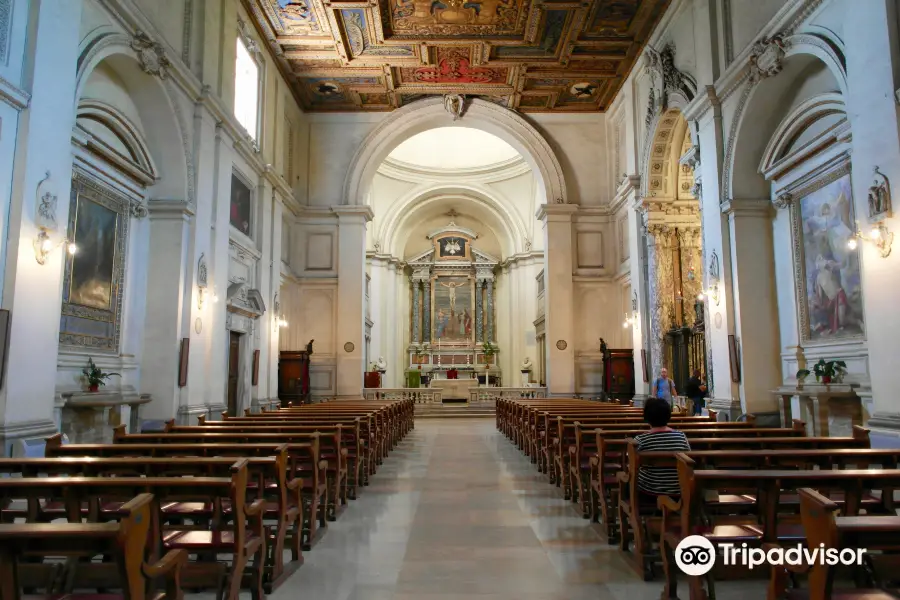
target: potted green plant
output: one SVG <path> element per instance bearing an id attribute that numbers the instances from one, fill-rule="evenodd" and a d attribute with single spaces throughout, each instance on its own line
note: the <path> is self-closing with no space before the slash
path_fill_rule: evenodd
<path id="1" fill-rule="evenodd" d="M 106 385 L 106 380 L 113 376 L 117 376 L 121 377 L 121 375 L 117 373 L 105 373 L 94 363 L 91 357 L 89 357 L 88 366 L 83 369 L 82 373 L 87 382 L 89 392 L 97 392 L 100 386 Z"/>
<path id="2" fill-rule="evenodd" d="M 492 357 L 494 356 L 496 351 L 496 347 L 492 345 L 489 341 L 484 341 L 482 350 L 485 357 L 485 362 L 486 374 L 485 385 L 490 387 L 490 371 L 492 364 Z"/>
<path id="3" fill-rule="evenodd" d="M 846 365 L 845 361 L 837 360 L 830 360 L 820 359 L 814 367 L 813 371 L 817 380 L 827 385 L 833 382 L 840 383 L 846 373 Z"/>
<path id="4" fill-rule="evenodd" d="M 796 374 L 797 381 L 798 383 L 798 387 L 802 387 L 804 385 L 806 378 L 810 375 L 810 371 L 806 369 L 799 369 Z"/>

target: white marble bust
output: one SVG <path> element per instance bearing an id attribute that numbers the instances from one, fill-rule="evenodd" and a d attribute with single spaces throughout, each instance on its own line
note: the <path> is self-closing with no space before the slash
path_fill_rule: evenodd
<path id="1" fill-rule="evenodd" d="M 387 369 L 387 365 L 385 359 L 381 355 L 376 362 L 376 366 L 378 371 L 386 371 Z"/>
<path id="2" fill-rule="evenodd" d="M 533 365 L 531 361 L 530 357 L 526 357 L 521 366 L 521 370 L 525 371 L 530 370 L 532 369 Z"/>

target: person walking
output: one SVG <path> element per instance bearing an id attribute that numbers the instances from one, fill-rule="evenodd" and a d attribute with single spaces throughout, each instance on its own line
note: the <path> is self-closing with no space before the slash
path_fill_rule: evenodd
<path id="1" fill-rule="evenodd" d="M 692 414 L 699 417 L 705 404 L 705 399 L 707 391 L 707 386 L 701 381 L 701 370 L 695 369 L 692 376 L 687 382 L 685 391 L 686 395 L 692 402 Z"/>
<path id="2" fill-rule="evenodd" d="M 655 379 L 651 387 L 651 396 L 655 398 L 666 400 L 671 407 L 676 396 L 677 392 L 673 381 L 668 376 L 668 372 L 667 368 L 663 367 L 660 372 L 660 376 Z"/>

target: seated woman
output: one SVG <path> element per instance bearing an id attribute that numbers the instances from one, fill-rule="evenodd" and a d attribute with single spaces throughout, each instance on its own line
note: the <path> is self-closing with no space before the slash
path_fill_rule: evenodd
<path id="1" fill-rule="evenodd" d="M 671 407 L 666 400 L 652 397 L 647 399 L 643 411 L 644 420 L 652 427 L 649 432 L 636 435 L 637 448 L 638 452 L 651 451 L 675 452 L 690 451 L 690 446 L 684 433 L 668 427 L 672 412 Z M 672 496 L 680 496 L 680 489 L 676 467 L 657 467 L 649 466 L 640 468 L 638 475 L 638 487 L 642 493 L 653 496 L 667 495 Z"/>

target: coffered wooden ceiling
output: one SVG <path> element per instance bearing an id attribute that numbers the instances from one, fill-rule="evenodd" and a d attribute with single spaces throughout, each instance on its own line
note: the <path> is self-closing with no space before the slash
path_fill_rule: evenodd
<path id="1" fill-rule="evenodd" d="M 289 79 L 306 111 L 390 111 L 425 95 L 455 93 L 476 96 L 525 112 L 595 112 L 607 109 L 633 66 L 639 52 L 668 5 L 670 0 L 593 0 L 571 1 L 529 0 L 243 0 Z"/>

